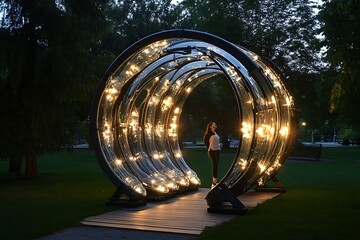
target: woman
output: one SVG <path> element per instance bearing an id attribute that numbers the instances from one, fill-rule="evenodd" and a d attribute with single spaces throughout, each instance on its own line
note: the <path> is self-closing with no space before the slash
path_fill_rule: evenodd
<path id="1" fill-rule="evenodd" d="M 221 148 L 220 143 L 220 138 L 216 132 L 215 129 L 216 131 L 217 126 L 215 122 L 210 122 L 207 126 L 204 136 L 204 141 L 208 151 L 208 155 L 212 163 L 212 187 L 213 187 L 218 183 L 217 181 L 218 169 L 220 157 L 220 152 Z"/>

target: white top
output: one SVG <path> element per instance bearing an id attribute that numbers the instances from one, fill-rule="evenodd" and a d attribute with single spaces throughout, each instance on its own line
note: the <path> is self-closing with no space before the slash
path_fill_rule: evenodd
<path id="1" fill-rule="evenodd" d="M 208 151 L 213 150 L 221 150 L 220 139 L 221 138 L 217 135 L 216 131 L 215 134 L 210 136 L 209 143 L 209 147 Z"/>

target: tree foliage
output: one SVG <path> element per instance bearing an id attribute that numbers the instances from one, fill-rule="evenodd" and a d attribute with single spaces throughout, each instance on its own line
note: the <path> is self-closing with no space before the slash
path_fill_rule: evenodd
<path id="1" fill-rule="evenodd" d="M 181 22 L 181 26 L 210 32 L 225 38 L 232 42 L 243 46 L 275 62 L 283 70 L 298 71 L 302 73 L 314 72 L 318 72 L 320 67 L 320 60 L 314 46 L 319 42 L 316 37 L 317 23 L 313 10 L 313 4 L 308 0 L 304 1 L 298 0 L 283 0 L 279 1 L 267 0 L 260 1 L 240 0 L 202 1 L 198 0 L 185 0 L 182 3 L 186 13 Z"/>
<path id="2" fill-rule="evenodd" d="M 215 121 L 219 126 L 218 132 L 222 135 L 221 137 L 224 143 L 231 136 L 237 138 L 239 135 L 239 115 L 238 108 L 235 97 L 228 81 L 223 75 L 219 76 L 213 77 L 199 84 L 189 96 L 183 109 L 183 112 L 181 116 L 181 132 L 183 135 L 184 140 L 190 140 L 195 141 L 200 138 L 202 138 L 207 125 L 211 121 Z"/>
<path id="3" fill-rule="evenodd" d="M 347 125 L 360 130 L 360 126 L 358 120 L 360 117 L 360 113 L 357 108 L 357 101 L 359 97 L 360 89 L 360 62 L 359 58 L 360 50 L 360 32 L 357 30 L 360 29 L 360 1 L 356 0 L 343 1 L 341 0 L 335 0 L 331 1 L 327 1 L 320 13 L 320 19 L 324 22 L 322 29 L 324 36 L 323 46 L 326 47 L 326 58 L 331 64 L 332 71 L 337 73 L 332 76 L 335 82 L 332 89 L 331 99 L 331 111 L 335 112 L 340 116 L 338 121 L 340 125 Z"/>
<path id="4" fill-rule="evenodd" d="M 107 16 L 111 26 L 111 30 L 105 38 L 104 41 L 104 46 L 114 53 L 119 54 L 125 49 L 135 42 L 148 35 L 156 32 L 174 28 L 179 14 L 179 8 L 172 4 L 171 5 L 171 0 L 149 0 L 145 1 L 141 0 L 125 0 L 112 3 Z"/>
<path id="5" fill-rule="evenodd" d="M 36 156 L 42 152 L 72 143 L 73 135 L 79 116 L 78 112 L 79 106 L 88 100 L 90 94 L 98 80 L 98 71 L 105 71 L 98 68 L 103 56 L 95 50 L 107 25 L 104 13 L 106 1 L 54 1 L 46 0 L 36 1 L 8 0 L 2 5 L 5 15 L 1 35 L 3 42 L 0 52 L 1 63 L 0 96 L 0 103 L 2 111 L 0 121 L 0 151 L 2 157 L 21 158 L 26 156 L 27 164 L 27 176 L 32 177 L 36 175 Z"/>
<path id="6" fill-rule="evenodd" d="M 301 117 L 308 122 L 310 127 L 320 126 L 328 117 L 328 102 L 321 99 L 317 92 L 317 82 L 321 80 L 320 73 L 324 68 L 317 50 L 319 42 L 317 36 L 319 24 L 316 18 L 312 1 L 290 0 L 275 1 L 271 0 L 254 1 L 246 0 L 228 0 L 214 1 L 186 0 L 181 3 L 183 7 L 182 16 L 179 23 L 182 27 L 198 29 L 218 35 L 234 43 L 245 47 L 255 52 L 261 56 L 273 62 L 284 74 L 287 80 L 286 84 L 294 98 L 296 105 L 299 109 Z"/>
<path id="7" fill-rule="evenodd" d="M 190 28 L 212 33 L 255 52 L 274 63 L 279 67 L 286 77 L 286 84 L 293 95 L 301 117 L 306 120 L 311 128 L 319 128 L 336 117 L 346 123 L 356 124 L 360 114 L 353 107 L 360 88 L 359 79 L 359 62 L 356 58 L 359 51 L 359 1 L 343 1 L 339 0 L 327 1 L 321 13 L 322 26 L 314 14 L 314 3 L 310 0 L 264 0 L 260 1 L 240 0 L 185 0 L 175 6 L 171 0 L 124 0 L 120 1 L 104 0 L 87 1 L 83 0 L 3 0 L 0 4 L 2 19 L 0 27 L 0 37 L 2 41 L 0 48 L 0 106 L 2 110 L 0 121 L 0 157 L 9 157 L 13 159 L 26 158 L 33 163 L 39 153 L 69 144 L 73 141 L 78 122 L 86 118 L 90 100 L 98 82 L 113 59 L 134 42 L 152 33 L 173 28 Z M 236 124 L 237 118 L 231 117 L 236 109 L 236 104 L 229 86 L 224 79 L 214 78 L 199 85 L 190 96 L 182 115 L 184 131 L 193 132 L 202 131 L 209 120 L 221 121 L 219 126 L 224 133 L 237 133 Z M 318 52 L 319 46 L 318 30 L 319 26 L 325 37 L 323 44 L 328 47 L 327 58 L 333 64 L 333 68 L 326 68 L 320 61 Z M 333 110 L 336 114 L 329 113 L 330 96 Z"/>

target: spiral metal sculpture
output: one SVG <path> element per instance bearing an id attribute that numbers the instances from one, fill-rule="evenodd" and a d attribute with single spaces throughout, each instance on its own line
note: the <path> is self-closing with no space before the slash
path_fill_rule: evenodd
<path id="1" fill-rule="evenodd" d="M 230 201 L 234 207 L 243 208 L 243 206 L 234 199 L 254 185 L 262 185 L 277 173 L 285 161 L 291 142 L 294 120 L 294 105 L 292 99 L 284 85 L 282 76 L 274 66 L 254 53 L 242 47 L 210 34 L 192 30 L 170 30 L 157 33 L 144 38 L 135 43 L 118 56 L 108 69 L 101 82 L 94 97 L 91 115 L 91 131 L 92 143 L 101 167 L 118 189 L 113 198 L 124 195 L 127 202 L 141 202 L 149 198 L 168 197 L 184 190 L 197 189 L 201 184 L 198 176 L 188 165 L 183 157 L 179 146 L 178 131 L 179 120 L 185 101 L 194 88 L 204 81 L 217 75 L 224 75 L 233 90 L 238 108 L 240 141 L 236 156 L 226 175 L 216 187 L 210 190 L 206 198 L 209 207 L 215 207 L 224 202 Z"/>

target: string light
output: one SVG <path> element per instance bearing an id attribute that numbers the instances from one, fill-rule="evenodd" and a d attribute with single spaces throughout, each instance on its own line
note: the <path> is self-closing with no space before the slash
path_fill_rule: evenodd
<path id="1" fill-rule="evenodd" d="M 243 121 L 241 130 L 243 134 L 244 139 L 245 138 L 251 138 L 252 136 L 252 125 L 248 123 L 244 122 Z"/>

